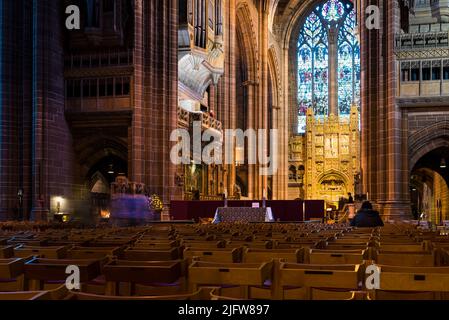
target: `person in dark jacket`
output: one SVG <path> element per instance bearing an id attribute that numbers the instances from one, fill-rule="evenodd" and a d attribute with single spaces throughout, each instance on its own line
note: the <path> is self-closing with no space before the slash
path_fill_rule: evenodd
<path id="1" fill-rule="evenodd" d="M 373 206 L 369 201 L 365 201 L 362 205 L 361 211 L 360 209 L 354 218 L 351 223 L 351 226 L 361 228 L 366 228 L 383 227 L 384 224 L 380 216 L 379 212 L 373 210 Z"/>
<path id="2" fill-rule="evenodd" d="M 354 199 L 351 193 L 348 193 L 348 204 L 354 204 Z"/>

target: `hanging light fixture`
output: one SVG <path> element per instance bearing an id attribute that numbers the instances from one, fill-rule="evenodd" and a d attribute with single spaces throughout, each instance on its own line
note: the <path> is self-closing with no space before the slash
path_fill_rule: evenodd
<path id="1" fill-rule="evenodd" d="M 112 174 L 111 175 L 115 173 L 114 169 L 113 168 L 113 164 L 110 164 L 108 172 L 108 174 Z"/>
<path id="2" fill-rule="evenodd" d="M 442 158 L 440 164 L 440 168 L 443 169 L 447 168 L 447 166 L 445 158 Z"/>

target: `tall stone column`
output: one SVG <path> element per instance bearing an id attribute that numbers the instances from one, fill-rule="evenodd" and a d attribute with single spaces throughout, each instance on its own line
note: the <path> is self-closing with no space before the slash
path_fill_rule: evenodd
<path id="1" fill-rule="evenodd" d="M 0 171 L 1 175 L 0 184 L 0 220 L 8 220 L 13 218 L 14 212 L 17 208 L 17 192 L 20 185 L 20 181 L 19 154 L 21 147 L 17 144 L 21 137 L 19 133 L 21 122 L 20 115 L 23 96 L 19 94 L 18 86 L 23 82 L 22 39 L 23 34 L 19 32 L 21 24 L 29 26 L 31 22 L 25 23 L 20 1 L 2 1 L 0 5 L 0 116 Z"/>
<path id="2" fill-rule="evenodd" d="M 51 209 L 50 204 L 51 197 L 63 197 L 67 207 L 72 199 L 73 169 L 73 159 L 72 140 L 70 130 L 65 119 L 64 94 L 64 65 L 63 34 L 62 3 L 49 0 L 33 0 L 33 44 L 32 107 L 32 192 L 33 193 L 31 220 L 46 220 Z"/>
<path id="3" fill-rule="evenodd" d="M 364 191 L 369 194 L 369 198 L 377 205 L 386 219 L 394 219 L 409 218 L 411 209 L 408 199 L 408 168 L 403 156 L 405 141 L 405 135 L 402 128 L 402 113 L 396 103 L 396 93 L 397 81 L 396 58 L 394 52 L 394 36 L 399 30 L 400 13 L 397 0 L 391 1 L 378 0 L 374 1 L 362 0 L 360 19 L 361 30 L 362 80 L 362 166 Z M 377 5 L 381 12 L 381 30 L 367 29 L 365 23 L 364 9 L 369 5 Z"/>
<path id="4" fill-rule="evenodd" d="M 218 120 L 222 122 L 224 126 L 223 129 L 236 129 L 236 119 L 237 115 L 236 108 L 236 82 L 235 78 L 236 72 L 236 56 L 235 54 L 237 46 L 236 23 L 236 0 L 226 0 L 223 4 L 225 9 L 223 12 L 223 37 L 225 61 L 224 66 L 224 74 L 219 81 L 217 89 L 217 108 L 216 112 Z M 223 188 L 227 189 L 229 196 L 234 193 L 236 182 L 236 168 L 235 164 L 229 164 L 225 166 L 226 173 L 222 174 L 224 175 Z M 219 190 L 221 193 L 223 190 Z"/>
<path id="5" fill-rule="evenodd" d="M 177 41 L 178 23 L 177 8 L 178 2 L 174 0 L 157 0 L 149 1 L 137 0 L 135 4 L 134 93 L 134 110 L 132 122 L 132 128 L 129 135 L 130 143 L 129 176 L 132 181 L 144 183 L 149 187 L 150 192 L 161 196 L 167 210 L 171 200 L 175 200 L 181 197 L 183 191 L 176 184 L 176 166 L 171 162 L 170 153 L 172 145 L 170 141 L 171 132 L 177 128 L 177 100 L 178 80 Z"/>
<path id="6" fill-rule="evenodd" d="M 247 82 L 248 102 L 247 127 L 247 128 L 257 130 L 255 117 L 256 115 L 256 94 L 258 86 L 255 82 Z M 248 164 L 248 197 L 251 199 L 255 199 L 258 197 L 257 188 L 257 182 L 256 178 L 258 173 L 257 172 L 257 164 Z"/>
<path id="7" fill-rule="evenodd" d="M 73 155 L 70 131 L 65 120 L 64 107 L 63 48 L 62 34 L 63 26 L 61 22 L 62 3 L 48 0 L 20 0 L 1 2 L 0 16 L 2 29 L 0 45 L 1 63 L 0 95 L 1 103 L 0 121 L 2 122 L 0 136 L 1 153 L 0 158 L 0 167 L 2 178 L 0 184 L 0 219 L 20 218 L 46 221 L 52 195 L 64 197 L 68 206 L 72 197 L 73 167 Z M 20 189 L 24 197 L 20 203 L 18 195 Z"/>
<path id="8" fill-rule="evenodd" d="M 257 98 L 255 106 L 255 127 L 253 127 L 256 131 L 261 130 L 267 130 L 262 141 L 260 141 L 261 136 L 258 131 L 257 151 L 262 153 L 264 155 L 268 155 L 268 131 L 270 127 L 268 123 L 268 90 L 269 86 L 268 79 L 269 75 L 268 64 L 268 27 L 269 1 L 265 0 L 259 2 L 258 8 L 259 20 L 259 46 L 258 51 L 259 55 L 258 59 L 259 63 L 259 84 L 257 88 Z M 259 162 L 255 169 L 254 175 L 252 178 L 254 181 L 254 198 L 262 199 L 264 190 L 268 191 L 268 176 L 260 174 L 262 173 L 261 165 Z"/>
<path id="9" fill-rule="evenodd" d="M 388 27 L 386 37 L 386 52 L 385 56 L 386 62 L 386 97 L 387 113 L 386 117 L 387 127 L 387 135 L 386 140 L 387 148 L 386 152 L 387 160 L 387 186 L 388 194 L 384 202 L 384 216 L 389 219 L 407 219 L 411 217 L 411 208 L 409 198 L 408 178 L 409 173 L 408 166 L 408 161 L 404 163 L 402 158 L 403 152 L 403 146 L 408 144 L 404 141 L 402 112 L 396 101 L 397 91 L 397 85 L 399 77 L 397 69 L 397 62 L 394 50 L 395 36 L 400 30 L 400 15 L 399 2 L 396 0 L 385 2 L 385 13 Z"/>
<path id="10" fill-rule="evenodd" d="M 134 55 L 133 53 L 134 61 L 134 88 L 133 93 L 134 105 L 132 125 L 129 131 L 129 143 L 130 149 L 128 153 L 129 156 L 128 175 L 132 182 L 145 183 L 144 170 L 145 147 L 144 134 L 144 121 L 143 117 L 144 107 L 144 93 L 145 51 L 145 40 L 144 35 L 146 34 L 145 29 L 145 1 L 141 0 L 136 0 L 134 10 Z"/>

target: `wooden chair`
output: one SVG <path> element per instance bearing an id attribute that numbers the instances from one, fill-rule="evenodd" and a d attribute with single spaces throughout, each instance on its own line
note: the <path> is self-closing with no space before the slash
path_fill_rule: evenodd
<path id="1" fill-rule="evenodd" d="M 336 290 L 327 289 L 329 290 L 312 288 L 310 292 L 311 296 L 310 295 L 310 300 L 326 301 L 327 300 L 333 301 L 352 300 L 369 300 L 368 293 L 361 291 L 352 291 L 340 290 L 334 289 Z"/>
<path id="2" fill-rule="evenodd" d="M 246 299 L 250 298 L 250 287 L 263 287 L 268 280 L 271 280 L 273 268 L 273 261 L 266 263 L 244 263 L 238 264 L 218 263 L 195 261 L 189 266 L 189 276 L 188 280 L 192 290 L 196 290 L 202 286 L 221 286 L 223 295 L 231 298 Z"/>
<path id="3" fill-rule="evenodd" d="M 96 259 L 102 260 L 108 257 L 117 257 L 124 252 L 125 247 L 114 247 L 110 248 L 106 247 L 81 247 L 76 246 L 71 249 L 67 252 L 67 259 L 76 260 L 78 259 L 83 260 L 98 260 Z"/>
<path id="4" fill-rule="evenodd" d="M 81 284 L 90 282 L 101 275 L 101 260 L 87 260 L 49 259 L 35 258 L 25 264 L 24 269 L 25 279 L 29 286 L 29 290 L 39 291 L 49 289 L 53 289 L 66 281 L 67 277 L 66 270 L 68 266 L 77 266 L 80 271 L 80 280 Z"/>
<path id="5" fill-rule="evenodd" d="M 362 264 L 364 260 L 369 259 L 368 253 L 368 249 L 362 250 L 324 250 L 312 249 L 309 253 L 309 263 L 317 265 L 324 264 L 338 265 L 339 264 Z"/>
<path id="6" fill-rule="evenodd" d="M 239 298 L 235 298 L 224 296 L 219 293 L 211 293 L 210 296 L 210 300 L 215 301 L 241 301 L 244 299 Z M 215 291 L 221 291 L 221 289 L 220 288 Z"/>
<path id="7" fill-rule="evenodd" d="M 24 290 L 24 266 L 25 260 L 18 258 L 12 258 L 8 259 L 0 259 L 0 292 L 20 291 Z"/>
<path id="8" fill-rule="evenodd" d="M 66 298 L 69 293 L 65 285 L 64 285 L 54 290 L 46 291 L 24 291 L 20 292 L 0 293 L 0 301 L 8 301 L 41 300 L 62 300 Z"/>
<path id="9" fill-rule="evenodd" d="M 85 245 L 88 247 L 121 247 L 126 246 L 131 244 L 134 240 L 126 238 L 127 239 L 100 239 L 92 241 L 90 241 Z"/>
<path id="10" fill-rule="evenodd" d="M 210 250 L 203 250 L 187 247 L 183 253 L 183 257 L 191 263 L 195 257 L 199 261 L 217 262 L 228 263 L 238 263 L 242 261 L 243 247 L 224 249 L 218 248 L 214 248 Z"/>
<path id="11" fill-rule="evenodd" d="M 107 283 L 106 290 L 106 295 L 118 296 L 121 295 L 129 296 L 140 295 L 157 295 L 161 293 L 165 295 L 171 292 L 183 293 L 187 292 L 186 287 L 187 265 L 186 260 L 148 262 L 150 261 L 131 261 L 117 260 L 111 262 L 105 266 L 103 272 Z"/>
<path id="12" fill-rule="evenodd" d="M 276 291 L 276 299 L 285 300 L 307 300 L 312 298 L 311 288 L 326 289 L 342 289 L 348 291 L 357 291 L 360 289 L 359 282 L 363 279 L 364 265 L 314 265 L 302 264 L 280 263 L 278 287 Z"/>
<path id="13" fill-rule="evenodd" d="M 379 265 L 381 273 L 380 280 L 380 290 L 375 290 L 369 294 L 373 300 L 425 300 L 431 300 L 440 299 L 445 294 L 449 293 L 449 267 L 412 267 Z"/>
<path id="14" fill-rule="evenodd" d="M 8 245 L 21 246 L 19 245 L 28 246 L 33 246 L 38 247 L 47 246 L 48 244 L 48 240 L 46 239 L 39 239 L 21 238 L 14 238 L 8 241 Z"/>
<path id="15" fill-rule="evenodd" d="M 211 300 L 214 289 L 202 288 L 197 291 L 193 293 L 185 294 L 172 295 L 152 296 L 119 296 L 97 295 L 79 292 L 72 292 L 66 300 L 74 300 L 97 301 L 105 300 L 108 301 L 162 301 L 166 300 L 170 301 L 174 301 L 203 300 Z"/>
<path id="16" fill-rule="evenodd" d="M 0 247 L 0 259 L 8 259 L 14 257 L 14 246 L 4 246 Z"/>
<path id="17" fill-rule="evenodd" d="M 147 249 L 170 249 L 175 247 L 179 247 L 180 245 L 179 241 L 173 240 L 161 240 L 157 241 L 153 240 L 137 240 L 139 241 L 135 242 L 133 246 L 136 247 Z"/>
<path id="18" fill-rule="evenodd" d="M 338 250 L 336 251 L 345 250 L 366 250 L 370 248 L 370 246 L 368 243 L 352 244 L 343 244 L 336 242 L 332 242 L 326 244 L 325 248 L 322 249 L 327 250 Z"/>
<path id="19" fill-rule="evenodd" d="M 421 267 L 432 267 L 437 265 L 435 255 L 435 251 L 429 252 L 422 251 L 418 252 L 408 252 L 394 251 L 394 252 L 378 250 L 374 252 L 373 257 L 377 264 L 384 265 L 396 266 Z"/>
<path id="20" fill-rule="evenodd" d="M 425 243 L 399 243 L 401 244 L 395 243 L 387 243 L 383 241 L 382 240 L 378 247 L 378 249 L 383 251 L 398 252 L 412 252 L 410 253 L 422 252 L 427 251 Z"/>
<path id="21" fill-rule="evenodd" d="M 243 247 L 248 248 L 269 249 L 273 248 L 275 245 L 274 241 L 271 240 L 267 241 L 241 241 L 231 240 L 226 243 L 226 248 L 236 248 Z"/>
<path id="22" fill-rule="evenodd" d="M 195 240 L 183 240 L 180 245 L 186 248 L 203 249 L 226 248 L 226 242 L 222 240 L 216 241 Z"/>
<path id="23" fill-rule="evenodd" d="M 163 249 L 159 250 L 155 249 L 151 249 L 145 250 L 138 247 L 131 247 L 124 250 L 122 254 L 120 255 L 120 259 L 124 260 L 135 261 L 168 261 L 177 260 L 181 258 L 178 248 Z"/>
<path id="24" fill-rule="evenodd" d="M 295 263 L 299 263 L 303 262 L 304 254 L 304 248 L 298 249 L 262 249 L 246 248 L 243 253 L 243 263 L 258 263 L 269 262 L 274 259 L 281 259 L 287 262 Z"/>
<path id="25" fill-rule="evenodd" d="M 65 246 L 55 247 L 43 247 L 23 246 L 19 246 L 14 249 L 14 256 L 16 257 L 25 258 L 31 256 L 37 256 L 41 258 L 54 259 L 62 259 L 66 258 L 69 247 Z"/>

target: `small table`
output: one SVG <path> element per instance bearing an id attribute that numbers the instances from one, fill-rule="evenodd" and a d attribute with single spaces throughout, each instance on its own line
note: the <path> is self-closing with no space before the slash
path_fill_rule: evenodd
<path id="1" fill-rule="evenodd" d="M 223 207 L 216 210 L 215 217 L 213 223 L 216 224 L 224 222 L 267 222 L 267 223 L 275 221 L 273 217 L 272 210 L 271 208 L 262 208 L 240 207 Z"/>

